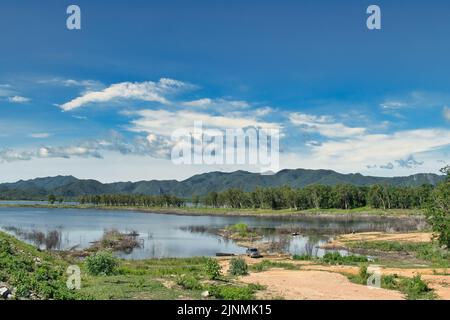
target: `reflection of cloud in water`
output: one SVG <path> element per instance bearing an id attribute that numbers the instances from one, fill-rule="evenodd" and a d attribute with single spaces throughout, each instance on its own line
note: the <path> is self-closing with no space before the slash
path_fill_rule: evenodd
<path id="1" fill-rule="evenodd" d="M 28 208 L 11 208 L 1 207 L 0 212 L 0 228 L 5 229 L 6 225 L 29 231 L 34 230 L 43 233 L 47 239 L 47 232 L 54 230 L 59 232 L 59 244 L 52 245 L 50 240 L 49 246 L 64 249 L 69 249 L 75 246 L 79 249 L 89 247 L 92 242 L 101 238 L 105 229 L 132 230 L 138 231 L 144 243 L 143 247 L 136 249 L 129 255 L 124 255 L 125 258 L 136 259 L 155 257 L 171 257 L 214 256 L 217 252 L 244 253 L 245 249 L 236 245 L 234 241 L 222 238 L 210 232 L 211 229 L 223 228 L 238 223 L 245 223 L 251 228 L 259 228 L 272 243 L 274 247 L 281 247 L 290 253 L 317 251 L 318 256 L 322 252 L 317 247 L 331 236 L 344 232 L 399 230 L 402 231 L 415 230 L 421 227 L 417 219 L 406 220 L 378 218 L 374 221 L 334 220 L 316 218 L 277 219 L 262 217 L 191 216 L 167 215 L 116 210 L 64 209 Z M 42 235 L 40 235 L 40 245 L 45 246 Z M 292 236 L 292 232 L 299 232 L 299 236 Z M 33 243 L 32 239 L 26 241 Z M 53 234 L 53 240 L 57 239 Z"/>

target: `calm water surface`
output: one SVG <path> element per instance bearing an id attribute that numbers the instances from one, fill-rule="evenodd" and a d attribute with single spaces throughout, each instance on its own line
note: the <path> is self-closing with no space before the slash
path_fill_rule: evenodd
<path id="1" fill-rule="evenodd" d="M 407 226 L 403 223 L 388 221 L 367 222 L 363 221 L 331 221 L 320 219 L 279 219 L 252 217 L 188 216 L 182 215 L 173 215 L 111 210 L 25 208 L 10 208 L 2 207 L 0 211 L 0 229 L 32 243 L 24 234 L 37 231 L 46 233 L 57 230 L 60 239 L 56 245 L 56 249 L 84 248 L 89 247 L 93 241 L 100 240 L 105 230 L 116 229 L 122 232 L 138 231 L 141 246 L 130 253 L 119 253 L 123 258 L 134 259 L 169 257 L 213 256 L 218 252 L 223 252 L 239 254 L 245 252 L 245 248 L 240 247 L 232 241 L 226 240 L 214 234 L 215 229 L 222 228 L 237 223 L 245 223 L 252 228 L 259 228 L 265 235 L 265 240 L 277 243 L 282 250 L 290 253 L 322 255 L 324 250 L 317 248 L 338 233 L 357 231 L 400 229 L 414 229 L 415 225 Z M 299 236 L 290 235 L 293 231 L 300 232 Z"/>

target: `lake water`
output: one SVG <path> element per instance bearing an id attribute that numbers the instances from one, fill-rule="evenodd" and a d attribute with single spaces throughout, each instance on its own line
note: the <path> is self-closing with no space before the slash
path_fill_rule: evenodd
<path id="1" fill-rule="evenodd" d="M 276 243 L 278 248 L 288 253 L 323 255 L 324 251 L 319 246 L 338 233 L 357 231 L 384 230 L 408 230 L 417 228 L 416 224 L 382 219 L 378 221 L 332 221 L 324 219 L 302 219 L 246 217 L 200 216 L 174 215 L 136 212 L 130 211 L 110 210 L 31 208 L 16 208 L 0 207 L 0 229 L 16 236 L 28 242 L 36 244 L 36 239 L 26 235 L 36 231 L 46 233 L 57 230 L 58 240 L 55 249 L 85 248 L 90 246 L 92 242 L 101 239 L 105 230 L 116 229 L 122 232 L 138 231 L 141 248 L 136 248 L 130 253 L 118 253 L 121 257 L 132 259 L 171 257 L 214 256 L 217 252 L 240 254 L 245 252 L 245 248 L 238 246 L 232 241 L 226 240 L 215 234 L 214 230 L 238 223 L 245 223 L 252 228 L 259 228 L 265 235 L 265 240 Z M 293 231 L 300 232 L 300 236 L 291 236 Z"/>

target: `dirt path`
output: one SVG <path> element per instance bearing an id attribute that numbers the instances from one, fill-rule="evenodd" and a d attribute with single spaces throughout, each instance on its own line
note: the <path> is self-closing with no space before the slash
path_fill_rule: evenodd
<path id="1" fill-rule="evenodd" d="M 258 283 L 264 285 L 267 289 L 259 293 L 259 298 L 266 299 L 279 298 L 299 300 L 397 300 L 404 299 L 403 295 L 399 292 L 390 290 L 369 288 L 369 287 L 352 283 L 343 275 L 331 272 L 320 271 L 287 270 L 273 269 L 268 271 L 257 273 L 252 273 L 249 275 L 241 278 L 241 281 L 247 283 Z"/>
<path id="2" fill-rule="evenodd" d="M 266 290 L 260 292 L 258 298 L 264 299 L 279 298 L 300 300 L 301 299 L 332 299 L 343 300 L 347 299 L 368 300 L 376 300 L 401 299 L 405 298 L 400 292 L 382 289 L 373 289 L 366 286 L 352 283 L 344 274 L 358 274 L 359 266 L 320 265 L 309 261 L 295 261 L 285 257 L 269 257 L 271 261 L 287 262 L 301 266 L 299 270 L 286 270 L 274 268 L 267 271 L 252 273 L 239 279 L 245 283 L 257 283 L 267 286 Z M 391 268 L 381 267 L 382 275 L 396 275 L 404 277 L 412 277 L 418 274 L 433 288 L 440 299 L 450 300 L 450 274 L 448 269 L 418 268 Z M 226 273 L 229 267 L 229 258 L 223 258 L 218 261 Z M 258 263 L 263 260 L 243 257 L 249 265 Z"/>

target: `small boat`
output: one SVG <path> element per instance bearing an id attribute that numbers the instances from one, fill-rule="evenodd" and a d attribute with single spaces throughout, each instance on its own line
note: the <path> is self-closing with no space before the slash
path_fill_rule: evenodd
<path id="1" fill-rule="evenodd" d="M 293 231 L 292 236 L 297 236 L 300 234 L 298 232 L 294 232 Z"/>

